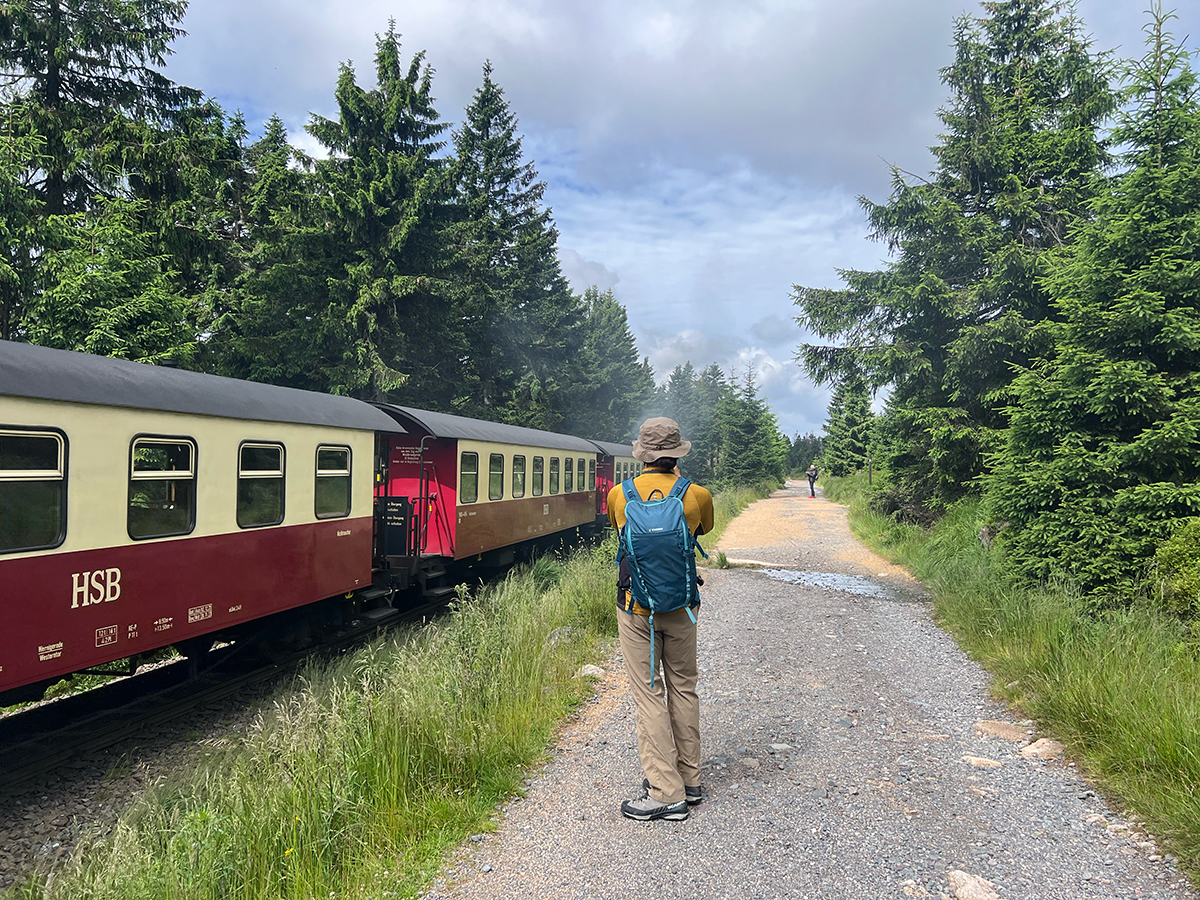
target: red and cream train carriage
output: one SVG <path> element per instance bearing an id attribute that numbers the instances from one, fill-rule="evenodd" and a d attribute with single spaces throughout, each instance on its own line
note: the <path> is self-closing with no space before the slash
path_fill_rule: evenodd
<path id="1" fill-rule="evenodd" d="M 438 580 L 453 566 L 505 566 L 520 550 L 547 545 L 605 522 L 607 489 L 641 469 L 629 446 L 596 442 L 554 433 L 9 342 L 0 344 L 0 706 L 37 693 L 63 675 L 175 644 L 188 652 L 206 649 L 216 635 L 240 637 L 266 617 L 294 609 L 302 627 L 319 613 L 335 618 L 363 603 L 381 604 L 415 583 L 427 596 L 450 590 Z"/>
<path id="2" fill-rule="evenodd" d="M 381 503 L 390 510 L 384 517 L 386 554 L 394 570 L 407 569 L 421 579 L 421 565 L 467 561 L 496 566 L 511 564 L 518 549 L 561 537 L 564 532 L 595 527 L 599 450 L 594 442 L 566 435 L 397 406 L 379 406 L 402 426 L 405 433 L 388 436 L 386 472 L 381 490 Z"/>
<path id="3" fill-rule="evenodd" d="M 632 456 L 632 446 L 602 441 L 592 441 L 601 451 L 598 463 L 598 495 L 597 514 L 598 521 L 607 525 L 607 497 L 610 490 L 614 485 L 641 473 L 644 467 L 643 463 Z"/>
<path id="4" fill-rule="evenodd" d="M 401 432 L 401 425 L 378 409 L 355 400 L 82 354 L 0 341 L 0 663 L 0 703 L 17 699 L 13 688 L 42 685 L 58 676 L 228 629 L 280 611 L 371 586 L 373 565 L 373 482 L 376 435 Z"/>

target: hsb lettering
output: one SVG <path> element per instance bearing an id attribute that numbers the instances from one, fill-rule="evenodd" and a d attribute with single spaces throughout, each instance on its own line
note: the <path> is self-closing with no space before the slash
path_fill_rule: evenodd
<path id="1" fill-rule="evenodd" d="M 72 609 L 118 600 L 121 593 L 121 570 L 117 567 L 72 574 L 73 594 Z"/>

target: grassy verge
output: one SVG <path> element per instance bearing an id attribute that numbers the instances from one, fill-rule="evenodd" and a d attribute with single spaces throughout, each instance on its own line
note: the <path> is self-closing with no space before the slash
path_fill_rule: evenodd
<path id="1" fill-rule="evenodd" d="M 577 553 L 564 563 L 547 558 L 458 604 L 447 618 L 377 643 L 353 655 L 310 669 L 237 746 L 210 747 L 208 759 L 195 771 L 154 787 L 112 831 L 86 842 L 53 877 L 33 879 L 10 893 L 21 898 L 287 898 L 413 897 L 432 877 L 447 850 L 472 833 L 493 828 L 496 804 L 520 789 L 524 769 L 542 754 L 561 720 L 591 688 L 574 676 L 581 664 L 599 656 L 601 640 L 614 633 L 611 554 L 604 550 Z"/>
<path id="2" fill-rule="evenodd" d="M 994 675 L 994 692 L 1037 721 L 1041 730 L 1063 741 L 1099 785 L 1149 827 L 1195 881 L 1200 879 L 1200 649 L 1179 619 L 1148 605 L 1090 616 L 1069 590 L 1052 586 L 1036 589 L 1014 586 L 1004 575 L 1000 554 L 985 549 L 977 537 L 983 520 L 976 505 L 962 502 L 930 530 L 901 525 L 868 509 L 859 484 L 849 478 L 825 482 L 826 497 L 849 503 L 852 529 L 876 551 L 905 566 L 933 592 L 937 620 Z"/>

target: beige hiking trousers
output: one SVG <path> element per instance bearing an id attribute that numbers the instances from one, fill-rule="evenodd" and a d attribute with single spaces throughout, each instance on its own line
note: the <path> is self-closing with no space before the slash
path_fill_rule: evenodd
<path id="1" fill-rule="evenodd" d="M 685 800 L 685 786 L 701 785 L 697 644 L 697 626 L 685 611 L 656 615 L 654 621 L 654 660 L 659 672 L 651 689 L 650 639 L 651 635 L 648 617 L 618 610 L 619 641 L 636 710 L 636 730 L 640 760 L 644 774 L 650 785 L 650 796 L 659 802 L 674 803 Z"/>

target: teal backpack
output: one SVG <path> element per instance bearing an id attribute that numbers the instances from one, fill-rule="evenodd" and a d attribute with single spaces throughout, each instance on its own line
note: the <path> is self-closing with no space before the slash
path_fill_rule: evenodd
<path id="1" fill-rule="evenodd" d="M 665 498 L 657 488 L 648 500 L 642 500 L 630 478 L 621 484 L 626 499 L 625 524 L 621 530 L 616 564 L 620 567 L 623 561 L 628 565 L 630 599 L 650 610 L 649 623 L 651 630 L 651 688 L 655 683 L 653 624 L 655 614 L 686 609 L 693 623 L 697 621 L 691 609 L 699 604 L 694 550 L 698 549 L 703 556 L 707 555 L 689 528 L 683 505 L 683 495 L 692 482 L 685 477 L 679 477 Z M 632 614 L 632 601 L 625 610 Z"/>

